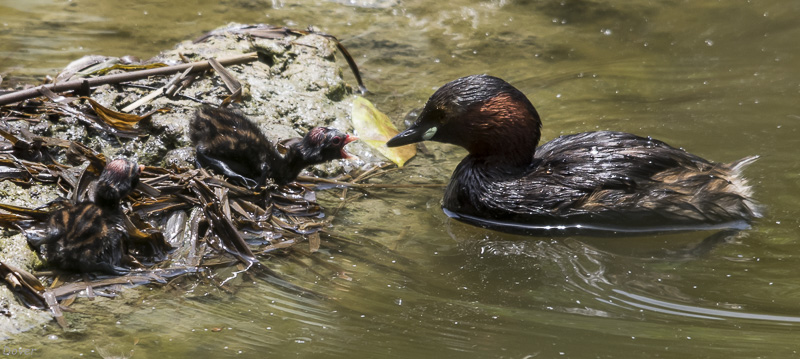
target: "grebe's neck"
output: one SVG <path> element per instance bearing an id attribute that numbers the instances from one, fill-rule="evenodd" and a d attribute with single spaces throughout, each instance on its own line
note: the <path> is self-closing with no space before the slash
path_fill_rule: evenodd
<path id="1" fill-rule="evenodd" d="M 537 112 L 526 98 L 520 93 L 502 93 L 484 102 L 476 105 L 471 110 L 466 112 L 460 126 L 452 126 L 448 131 L 456 132 L 453 137 L 463 139 L 464 143 L 456 143 L 466 148 L 472 157 L 489 159 L 497 161 L 499 165 L 506 164 L 510 166 L 528 166 L 533 159 L 540 137 L 541 122 Z"/>

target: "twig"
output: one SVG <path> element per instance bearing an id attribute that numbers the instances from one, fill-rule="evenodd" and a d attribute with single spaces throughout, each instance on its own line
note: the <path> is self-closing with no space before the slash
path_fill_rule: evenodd
<path id="1" fill-rule="evenodd" d="M 0 95 L 0 105 L 4 105 L 40 96 L 40 89 L 45 88 L 56 93 L 73 90 L 78 90 L 87 86 L 91 88 L 102 85 L 142 79 L 151 76 L 164 75 L 168 75 L 186 70 L 193 67 L 193 72 L 205 71 L 211 68 L 211 64 L 206 60 L 191 63 L 124 73 L 70 81 L 61 83 L 49 84 L 42 85 L 32 88 L 3 95 Z M 252 62 L 258 60 L 258 54 L 255 52 L 218 60 L 220 64 L 225 66 Z"/>
<path id="2" fill-rule="evenodd" d="M 120 83 L 119 85 L 123 86 L 143 89 L 152 90 L 158 90 L 158 88 L 153 86 L 145 85 L 130 83 Z M 193 101 L 198 103 L 205 104 L 210 104 L 210 103 L 195 97 L 190 96 L 182 94 L 175 95 L 175 96 Z M 171 95 L 168 91 L 167 95 Z"/>
<path id="3" fill-rule="evenodd" d="M 209 58 L 209 62 L 214 69 L 217 73 L 222 79 L 228 89 L 231 93 L 231 95 L 223 101 L 223 107 L 229 103 L 235 101 L 241 101 L 242 87 L 239 81 L 231 74 L 227 71 L 228 70 L 214 58 Z"/>
<path id="4" fill-rule="evenodd" d="M 167 84 L 160 88 L 159 88 L 145 96 L 127 106 L 120 111 L 126 113 L 127 113 L 152 100 L 164 93 L 172 86 L 187 75 L 194 68 L 190 67 L 181 74 L 176 74 Z"/>

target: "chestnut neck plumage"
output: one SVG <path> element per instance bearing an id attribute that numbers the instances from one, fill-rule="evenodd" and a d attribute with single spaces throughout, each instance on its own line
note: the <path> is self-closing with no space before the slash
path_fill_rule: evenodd
<path id="1" fill-rule="evenodd" d="M 475 104 L 465 111 L 459 125 L 446 131 L 453 131 L 454 143 L 462 146 L 468 150 L 469 156 L 478 159 L 490 160 L 499 166 L 518 167 L 526 167 L 530 165 L 540 138 L 541 121 L 536 111 L 527 99 L 520 93 L 501 93 L 486 101 Z"/>

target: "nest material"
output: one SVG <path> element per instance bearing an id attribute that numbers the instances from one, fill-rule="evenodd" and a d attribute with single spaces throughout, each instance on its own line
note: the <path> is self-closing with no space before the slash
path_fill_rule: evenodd
<path id="1" fill-rule="evenodd" d="M 49 308 L 60 325 L 66 325 L 59 308 L 83 290 L 91 297 L 95 289 L 122 284 L 167 283 L 168 279 L 214 267 L 236 265 L 271 272 L 259 262 L 266 255 L 309 241 L 311 253 L 319 247 L 319 231 L 327 224 L 312 188 L 295 183 L 280 187 L 270 186 L 255 191 L 233 185 L 201 169 L 172 165 L 167 167 L 147 166 L 141 176 L 141 182 L 136 191 L 122 201 L 128 221 L 129 253 L 146 266 L 125 276 L 90 278 L 57 272 L 44 272 L 41 281 L 22 269 L 0 262 L 0 272 L 6 283 L 27 306 L 34 308 Z M 274 55 L 262 52 L 241 55 L 222 61 L 211 58 L 198 64 L 176 65 L 164 62 L 145 63 L 127 67 L 103 57 L 71 64 L 59 78 L 62 82 L 8 94 L 0 94 L 0 105 L 13 98 L 20 103 L 0 107 L 0 182 L 9 181 L 23 188 L 42 185 L 57 186 L 62 197 L 59 201 L 76 203 L 89 197 L 92 183 L 105 166 L 106 156 L 91 148 L 99 146 L 71 141 L 69 133 L 61 138 L 45 136 L 53 126 L 64 126 L 91 133 L 116 148 L 148 136 L 148 126 L 141 123 L 158 111 L 165 110 L 164 103 L 173 101 L 170 111 L 180 111 L 185 103 L 212 103 L 226 106 L 247 97 L 245 87 L 225 68 L 223 63 L 244 63 L 258 59 L 269 62 Z M 0 226 L 13 230 L 34 231 L 47 221 L 50 211 L 59 204 L 57 200 L 45 208 L 29 208 L 0 203 Z M 311 30 L 296 30 L 259 25 L 255 26 L 236 26 L 212 32 L 197 41 L 204 41 L 221 36 L 236 36 L 241 43 L 257 38 L 274 40 L 311 34 Z M 117 84 L 140 92 L 143 87 L 153 89 L 147 94 L 134 99 L 119 97 L 120 102 L 108 107 L 125 107 L 120 111 L 112 110 L 94 99 L 93 87 L 102 84 Z M 365 90 L 354 62 L 342 45 L 330 35 L 321 34 L 324 38 L 333 40 L 353 70 L 361 90 Z M 184 92 L 203 79 L 219 78 L 219 86 L 203 93 L 197 90 Z M 161 86 L 151 86 L 163 80 L 147 76 L 154 74 L 175 74 Z M 202 67 L 214 68 L 214 72 L 202 71 Z M 220 103 L 219 94 L 229 92 Z M 183 107 L 184 114 L 192 111 Z"/>

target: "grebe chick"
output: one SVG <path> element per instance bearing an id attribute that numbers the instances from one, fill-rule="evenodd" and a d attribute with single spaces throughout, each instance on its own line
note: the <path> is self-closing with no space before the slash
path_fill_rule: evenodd
<path id="1" fill-rule="evenodd" d="M 128 195 L 138 183 L 141 169 L 136 162 L 125 159 L 117 159 L 107 164 L 98 180 L 95 190 L 94 200 L 73 204 L 68 203 L 62 208 L 53 212 L 48 220 L 44 238 L 30 242 L 35 246 L 45 245 L 45 257 L 48 264 L 62 269 L 78 271 L 82 273 L 99 272 L 115 275 L 127 274 L 128 269 L 121 266 L 125 245 L 128 235 L 124 225 L 124 214 L 120 206 L 121 199 Z"/>
<path id="2" fill-rule="evenodd" d="M 525 95 L 502 79 L 485 75 L 474 75 L 455 80 L 444 85 L 431 96 L 414 124 L 387 142 L 389 147 L 429 140 L 457 145 L 466 148 L 468 153 L 455 170 L 444 194 L 443 207 L 457 217 L 472 223 L 474 218 L 513 224 L 558 225 L 595 224 L 608 227 L 647 231 L 651 228 L 674 229 L 691 229 L 745 222 L 761 216 L 749 186 L 741 175 L 742 169 L 755 160 L 756 155 L 726 164 L 714 163 L 659 141 L 622 132 L 600 131 L 561 136 L 537 148 L 541 124 L 538 113 Z"/>
<path id="3" fill-rule="evenodd" d="M 294 180 L 305 167 L 337 159 L 345 159 L 351 157 L 344 149 L 345 145 L 357 139 L 336 129 L 324 127 L 316 127 L 311 130 L 301 139 L 289 141 L 286 156 L 281 156 L 275 147 L 260 130 L 257 125 L 238 111 L 207 106 L 203 106 L 196 113 L 190 125 L 190 139 L 196 147 L 197 162 L 200 167 L 209 168 L 239 184 L 252 188 L 264 185 L 269 177 L 278 185 L 286 184 Z"/>

